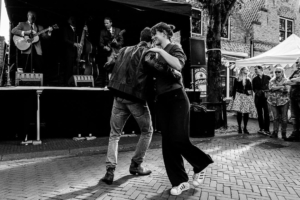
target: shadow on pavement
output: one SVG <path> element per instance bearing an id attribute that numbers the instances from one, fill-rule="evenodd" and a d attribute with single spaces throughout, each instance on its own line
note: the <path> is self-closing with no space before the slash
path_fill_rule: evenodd
<path id="1" fill-rule="evenodd" d="M 101 197 L 105 196 L 109 193 L 111 193 L 114 189 L 119 187 L 123 184 L 127 182 L 129 180 L 133 178 L 135 178 L 138 176 L 131 175 L 127 175 L 115 180 L 112 185 L 108 185 L 104 183 L 100 180 L 99 181 L 97 185 L 85 188 L 84 189 L 82 185 L 82 189 L 63 194 L 58 195 L 49 197 L 47 200 L 60 199 L 72 199 L 80 196 L 80 199 L 90 199 L 90 197 L 98 198 Z"/>

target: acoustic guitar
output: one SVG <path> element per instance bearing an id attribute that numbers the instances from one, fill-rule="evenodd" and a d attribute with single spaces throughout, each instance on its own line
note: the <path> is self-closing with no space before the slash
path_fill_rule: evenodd
<path id="1" fill-rule="evenodd" d="M 43 30 L 38 32 L 38 33 L 27 36 L 28 35 L 24 36 L 25 37 L 15 35 L 13 36 L 13 40 L 15 44 L 18 49 L 23 51 L 28 49 L 31 45 L 31 44 L 35 43 L 39 41 L 39 35 L 44 33 L 48 31 L 49 31 L 50 27 L 48 28 Z M 52 26 L 53 29 L 57 29 L 59 28 L 56 23 L 55 25 Z"/>

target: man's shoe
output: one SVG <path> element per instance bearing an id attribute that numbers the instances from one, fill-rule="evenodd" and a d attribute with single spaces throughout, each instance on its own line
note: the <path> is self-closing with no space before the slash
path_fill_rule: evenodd
<path id="1" fill-rule="evenodd" d="M 262 129 L 261 128 L 258 132 L 258 134 L 264 134 L 264 130 Z"/>
<path id="2" fill-rule="evenodd" d="M 278 138 L 278 133 L 274 132 L 270 135 L 270 138 Z"/>
<path id="3" fill-rule="evenodd" d="M 293 132 L 290 136 L 291 137 L 286 138 L 285 141 L 296 142 L 300 141 L 300 138 L 298 132 L 294 131 Z"/>
<path id="4" fill-rule="evenodd" d="M 182 192 L 187 190 L 190 189 L 190 184 L 188 182 L 184 182 L 182 183 L 178 186 L 172 188 L 170 192 L 172 196 L 173 195 L 177 195 L 176 196 L 181 194 Z"/>
<path id="5" fill-rule="evenodd" d="M 108 170 L 107 171 L 105 175 L 101 180 L 103 182 L 109 185 L 111 185 L 113 182 L 114 178 L 114 174 L 115 168 L 111 167 L 110 167 L 106 169 Z"/>
<path id="6" fill-rule="evenodd" d="M 286 132 L 282 132 L 281 135 L 282 135 L 282 139 L 285 140 L 286 140 L 287 136 L 286 138 Z"/>
<path id="7" fill-rule="evenodd" d="M 271 135 L 270 131 L 264 131 L 264 134 L 268 136 L 270 136 Z"/>
<path id="8" fill-rule="evenodd" d="M 136 163 L 132 160 L 129 170 L 130 174 L 135 175 L 144 176 L 149 175 L 153 172 L 152 171 L 147 169 L 147 168 L 141 166 L 141 164 L 138 164 Z"/>

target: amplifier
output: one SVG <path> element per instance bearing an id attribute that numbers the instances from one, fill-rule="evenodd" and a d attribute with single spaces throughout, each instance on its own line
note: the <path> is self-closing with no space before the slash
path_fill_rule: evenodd
<path id="1" fill-rule="evenodd" d="M 94 79 L 92 75 L 74 75 L 73 78 L 74 79 L 75 87 L 94 87 Z"/>
<path id="2" fill-rule="evenodd" d="M 16 72 L 15 85 L 18 86 L 43 86 L 43 74 L 35 73 L 24 73 Z"/>
<path id="3" fill-rule="evenodd" d="M 207 110 L 207 112 L 202 112 L 192 111 L 191 109 L 190 116 L 190 137 L 201 138 L 210 137 L 214 137 L 215 133 L 215 111 L 213 110 Z"/>

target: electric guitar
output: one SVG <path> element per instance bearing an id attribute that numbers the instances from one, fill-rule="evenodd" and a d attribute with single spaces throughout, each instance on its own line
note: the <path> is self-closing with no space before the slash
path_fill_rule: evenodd
<path id="1" fill-rule="evenodd" d="M 48 28 L 43 30 L 38 32 L 38 33 L 31 35 L 27 36 L 27 35 L 23 37 L 21 36 L 14 35 L 13 38 L 13 40 L 15 44 L 18 49 L 23 51 L 28 49 L 31 45 L 31 44 L 35 43 L 39 41 L 39 35 L 48 31 L 49 31 L 50 27 Z M 56 23 L 55 25 L 52 26 L 53 29 L 57 29 L 59 28 Z"/>
<path id="2" fill-rule="evenodd" d="M 123 30 L 121 30 L 118 34 L 113 37 L 111 42 L 108 43 L 108 46 L 111 50 L 110 54 L 107 58 L 107 62 L 105 63 L 104 68 L 109 71 L 111 70 L 109 69 L 111 66 L 110 64 L 114 61 L 118 54 L 118 50 L 115 46 L 120 38 L 126 31 L 125 29 Z"/>
<path id="3" fill-rule="evenodd" d="M 111 50 L 110 56 L 108 56 L 108 58 L 112 57 L 118 53 L 118 49 L 114 46 L 117 44 L 118 40 L 120 40 L 120 37 L 124 35 L 123 34 L 127 31 L 125 29 L 123 30 L 121 30 L 118 34 L 113 37 L 111 42 L 107 44 L 109 45 L 108 46 Z"/>

